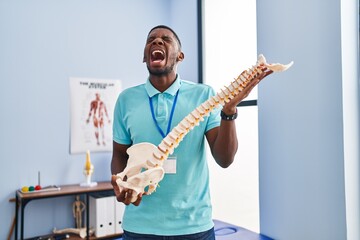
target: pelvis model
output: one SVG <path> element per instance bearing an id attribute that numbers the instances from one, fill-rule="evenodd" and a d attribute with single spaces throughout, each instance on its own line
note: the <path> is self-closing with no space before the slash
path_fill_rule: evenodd
<path id="1" fill-rule="evenodd" d="M 276 72 L 281 72 L 287 70 L 294 62 L 285 65 L 277 63 L 273 64 L 268 64 L 264 56 L 259 55 L 256 65 L 249 69 L 244 71 L 226 87 L 199 106 L 184 118 L 162 141 L 158 146 L 146 142 L 132 145 L 127 151 L 129 158 L 126 167 L 123 172 L 117 174 L 117 183 L 121 190 L 124 188 L 133 190 L 131 203 L 135 201 L 139 193 L 143 193 L 150 194 L 155 191 L 158 184 L 163 178 L 165 173 L 163 167 L 163 163 L 179 144 L 189 131 L 190 131 L 202 121 L 203 121 L 205 116 L 209 115 L 211 111 L 229 101 L 246 87 L 257 75 L 269 70 Z M 147 188 L 145 193 L 146 186 Z"/>

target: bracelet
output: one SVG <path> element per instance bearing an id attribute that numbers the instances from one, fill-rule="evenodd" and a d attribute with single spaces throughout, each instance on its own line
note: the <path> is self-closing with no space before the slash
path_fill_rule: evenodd
<path id="1" fill-rule="evenodd" d="M 231 121 L 236 119 L 238 115 L 238 114 L 237 110 L 236 113 L 231 115 L 226 115 L 222 110 L 220 115 L 222 120 Z"/>

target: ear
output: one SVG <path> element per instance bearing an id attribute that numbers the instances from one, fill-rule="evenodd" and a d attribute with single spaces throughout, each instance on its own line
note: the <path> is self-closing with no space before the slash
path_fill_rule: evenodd
<path id="1" fill-rule="evenodd" d="M 144 48 L 143 59 L 143 63 L 146 62 L 146 53 L 145 55 L 146 48 Z"/>
<path id="2" fill-rule="evenodd" d="M 177 57 L 177 61 L 179 62 L 183 61 L 184 57 L 185 57 L 183 52 L 180 51 Z"/>

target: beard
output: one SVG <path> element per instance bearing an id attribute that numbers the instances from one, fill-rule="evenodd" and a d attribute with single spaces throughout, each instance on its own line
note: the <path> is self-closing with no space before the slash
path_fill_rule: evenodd
<path id="1" fill-rule="evenodd" d="M 176 64 L 173 64 L 169 66 L 165 66 L 164 68 L 155 68 L 157 69 L 150 68 L 147 64 L 147 68 L 150 74 L 155 76 L 162 77 L 160 76 L 165 76 L 172 72 L 174 68 L 174 65 Z"/>

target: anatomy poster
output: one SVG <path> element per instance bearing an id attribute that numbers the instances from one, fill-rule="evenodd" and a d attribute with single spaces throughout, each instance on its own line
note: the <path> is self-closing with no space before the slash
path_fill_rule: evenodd
<path id="1" fill-rule="evenodd" d="M 71 154 L 80 153 L 84 153 L 88 150 L 93 152 L 102 151 L 112 151 L 112 120 L 115 103 L 121 90 L 121 80 L 107 79 L 75 78 L 70 78 L 70 95 L 71 111 L 70 152 Z"/>

